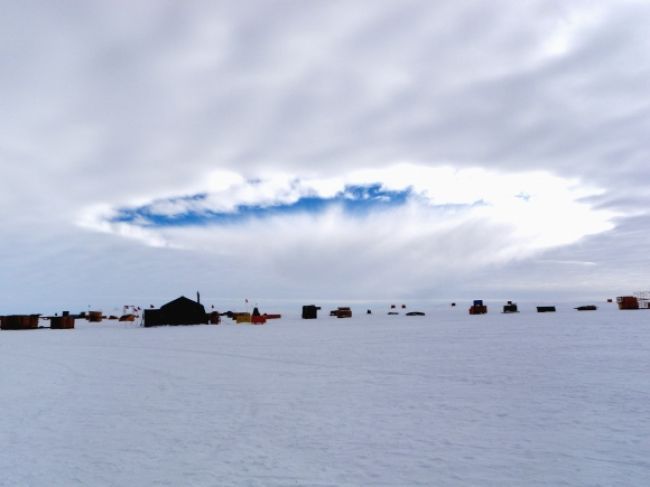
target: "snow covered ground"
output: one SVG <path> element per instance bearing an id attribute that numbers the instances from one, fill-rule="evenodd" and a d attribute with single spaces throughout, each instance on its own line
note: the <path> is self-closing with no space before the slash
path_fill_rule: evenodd
<path id="1" fill-rule="evenodd" d="M 516 315 L 502 315 L 493 306 L 487 316 L 468 316 L 464 305 L 456 309 L 427 310 L 427 317 L 386 316 L 384 311 L 366 317 L 356 307 L 353 319 L 323 317 L 305 322 L 293 315 L 263 326 L 235 325 L 143 328 L 131 324 L 78 322 L 75 330 L 0 331 L 0 486 L 138 485 L 211 486 L 535 486 L 650 485 L 650 311 L 618 311 L 610 304 L 594 312 L 579 312 L 566 308 L 554 314 L 536 314 L 531 306 Z"/>

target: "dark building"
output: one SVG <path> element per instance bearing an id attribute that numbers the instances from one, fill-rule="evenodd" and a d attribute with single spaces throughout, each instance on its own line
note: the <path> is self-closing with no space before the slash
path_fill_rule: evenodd
<path id="1" fill-rule="evenodd" d="M 146 309 L 144 315 L 144 327 L 167 325 L 183 325 L 204 324 L 208 324 L 208 316 L 203 305 L 186 297 L 182 296 L 164 305 L 159 309 Z"/>
<path id="2" fill-rule="evenodd" d="M 49 318 L 50 322 L 50 329 L 73 329 L 75 326 L 75 317 L 70 315 L 68 311 L 64 311 L 61 316 L 54 316 Z"/>
<path id="3" fill-rule="evenodd" d="M 503 306 L 503 313 L 516 313 L 518 312 L 518 308 L 517 304 L 513 303 L 512 301 L 508 301 L 506 305 Z"/>
<path id="4" fill-rule="evenodd" d="M 317 317 L 317 313 L 321 308 L 321 307 L 313 305 L 306 305 L 302 307 L 302 319 L 316 319 Z"/>

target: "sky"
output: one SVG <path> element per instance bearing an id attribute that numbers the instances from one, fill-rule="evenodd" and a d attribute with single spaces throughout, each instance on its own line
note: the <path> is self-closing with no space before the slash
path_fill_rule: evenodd
<path id="1" fill-rule="evenodd" d="M 513 298 L 542 299 L 605 298 L 650 288 L 650 143 L 650 36 L 650 3 L 630 0 L 428 1 L 36 1 L 4 2 L 0 32 L 0 313 L 162 302 L 200 290 L 205 299 L 350 300 Z"/>

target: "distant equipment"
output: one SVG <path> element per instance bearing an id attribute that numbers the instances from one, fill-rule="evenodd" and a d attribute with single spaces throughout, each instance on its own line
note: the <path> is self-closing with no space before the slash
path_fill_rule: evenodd
<path id="1" fill-rule="evenodd" d="M 556 312 L 556 307 L 554 306 L 537 306 L 537 311 L 538 313 L 551 312 Z"/>
<path id="2" fill-rule="evenodd" d="M 581 311 L 592 311 L 597 310 L 597 306 L 595 305 L 583 305 L 585 306 L 580 306 L 575 308 L 576 310 Z"/>
<path id="3" fill-rule="evenodd" d="M 483 300 L 474 300 L 472 305 L 469 309 L 469 314 L 472 315 L 486 314 L 488 311 L 487 306 L 483 304 Z"/>
<path id="4" fill-rule="evenodd" d="M 334 316 L 338 318 L 350 318 L 352 317 L 352 313 L 351 308 L 347 307 L 339 307 L 335 310 L 330 311 L 330 316 Z"/>
<path id="5" fill-rule="evenodd" d="M 503 306 L 503 313 L 519 313 L 517 304 L 512 302 L 513 301 L 508 301 L 506 305 Z"/>

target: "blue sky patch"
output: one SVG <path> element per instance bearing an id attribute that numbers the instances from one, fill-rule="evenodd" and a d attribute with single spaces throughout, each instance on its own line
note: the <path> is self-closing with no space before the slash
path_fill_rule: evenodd
<path id="1" fill-rule="evenodd" d="M 222 212 L 205 209 L 191 210 L 178 214 L 170 215 L 157 212 L 156 207 L 162 203 L 187 203 L 189 208 L 193 202 L 199 203 L 207 198 L 209 194 L 203 193 L 157 201 L 151 204 L 137 207 L 120 209 L 111 222 L 128 223 L 146 227 L 193 226 L 235 223 L 254 218 L 265 218 L 273 216 L 301 213 L 318 214 L 334 206 L 341 206 L 346 213 L 358 216 L 362 216 L 371 212 L 404 205 L 412 193 L 411 189 L 396 191 L 384 190 L 380 184 L 362 186 L 351 184 L 331 198 L 323 198 L 316 196 L 301 197 L 297 202 L 267 206 L 263 205 L 238 205 L 234 211 Z"/>

